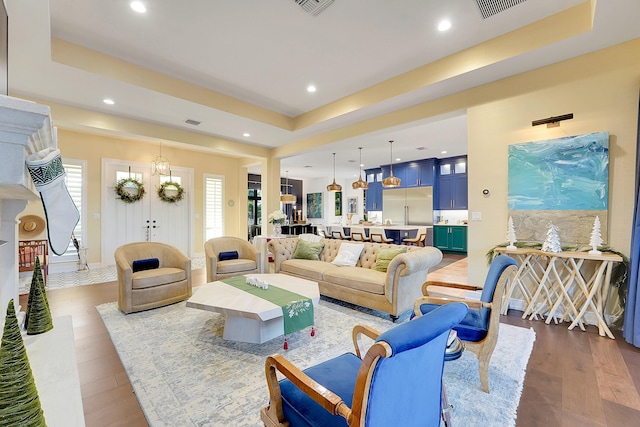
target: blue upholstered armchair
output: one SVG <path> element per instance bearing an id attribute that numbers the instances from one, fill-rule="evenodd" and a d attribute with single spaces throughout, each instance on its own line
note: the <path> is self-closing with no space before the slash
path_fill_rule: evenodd
<path id="1" fill-rule="evenodd" d="M 369 327 L 358 325 L 353 329 L 353 339 L 357 355 L 349 352 L 302 371 L 280 355 L 269 356 L 266 361 L 266 373 L 271 403 L 261 410 L 261 419 L 267 427 L 348 426 L 388 427 L 393 426 L 439 426 L 442 412 L 441 402 L 442 380 L 445 348 L 450 329 L 464 318 L 468 309 L 464 304 L 450 304 L 414 320 L 401 324 L 381 334 Z M 364 335 L 376 340 L 365 355 L 360 338 Z M 286 378 L 278 382 L 276 372 L 281 372 Z"/>
<path id="2" fill-rule="evenodd" d="M 499 318 L 501 311 L 501 302 L 504 291 L 505 285 L 516 272 L 517 264 L 513 258 L 505 255 L 499 255 L 492 262 L 484 284 L 483 289 L 468 285 L 429 281 L 423 285 L 423 294 L 427 296 L 417 299 L 414 306 L 414 315 L 419 316 L 432 312 L 443 304 L 454 302 L 465 302 L 470 308 L 468 313 L 460 323 L 452 328 L 457 332 L 457 337 L 464 342 L 465 349 L 471 351 L 478 357 L 480 378 L 483 391 L 489 394 L 488 373 L 490 360 L 498 338 Z M 464 293 L 468 291 L 481 291 L 480 301 L 459 298 L 443 297 L 435 297 L 430 294 L 432 289 L 439 294 L 437 287 L 448 287 L 460 290 Z"/>

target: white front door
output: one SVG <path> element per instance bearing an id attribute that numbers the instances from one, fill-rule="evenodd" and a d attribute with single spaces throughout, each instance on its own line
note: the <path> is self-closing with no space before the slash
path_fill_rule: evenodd
<path id="1" fill-rule="evenodd" d="M 178 182 L 185 190 L 183 199 L 176 203 L 168 203 L 161 200 L 156 193 L 162 182 L 170 177 L 152 176 L 150 165 L 141 163 L 109 159 L 103 159 L 103 187 L 107 190 L 103 193 L 102 202 L 101 227 L 102 233 L 102 265 L 113 265 L 115 261 L 113 257 L 116 248 L 127 243 L 143 241 L 153 241 L 166 243 L 176 247 L 189 257 L 191 253 L 192 231 L 191 221 L 193 182 L 193 169 L 187 168 L 172 167 L 172 180 Z M 141 200 L 133 203 L 126 203 L 119 199 L 114 189 L 118 180 L 130 176 L 137 179 L 144 184 L 145 194 Z"/>

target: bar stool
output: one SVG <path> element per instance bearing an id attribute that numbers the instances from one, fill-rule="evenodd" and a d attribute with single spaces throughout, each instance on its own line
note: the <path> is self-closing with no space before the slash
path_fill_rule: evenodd
<path id="1" fill-rule="evenodd" d="M 368 242 L 369 240 L 366 235 L 364 228 L 359 226 L 352 226 L 351 229 L 351 240 L 355 242 Z"/>
<path id="2" fill-rule="evenodd" d="M 385 229 L 381 227 L 372 227 L 370 230 L 370 238 L 371 242 L 378 243 L 392 243 L 395 241 L 394 240 L 387 237 Z"/>
<path id="3" fill-rule="evenodd" d="M 408 237 L 403 239 L 402 242 L 404 244 L 409 245 L 426 246 L 426 227 L 419 227 L 415 238 L 410 238 Z"/>
<path id="4" fill-rule="evenodd" d="M 333 227 L 332 225 L 331 232 L 331 236 L 333 239 L 344 240 L 351 240 L 350 236 L 345 235 L 343 227 L 339 226 L 337 227 Z"/>

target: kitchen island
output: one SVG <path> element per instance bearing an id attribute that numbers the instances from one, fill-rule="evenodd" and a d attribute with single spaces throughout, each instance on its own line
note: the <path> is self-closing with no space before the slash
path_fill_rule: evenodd
<path id="1" fill-rule="evenodd" d="M 433 226 L 429 225 L 425 226 L 411 225 L 388 225 L 384 226 L 380 225 L 376 226 L 372 225 L 355 225 L 364 228 L 367 239 L 369 236 L 370 228 L 375 227 L 384 229 L 387 237 L 393 239 L 395 244 L 402 244 L 402 240 L 405 238 L 416 238 L 419 228 L 423 227 L 427 227 L 427 237 L 426 242 L 427 246 L 431 246 L 433 242 Z M 346 236 L 350 236 L 352 226 L 330 225 L 326 226 L 329 237 L 332 231 L 338 230 L 341 226 Z"/>

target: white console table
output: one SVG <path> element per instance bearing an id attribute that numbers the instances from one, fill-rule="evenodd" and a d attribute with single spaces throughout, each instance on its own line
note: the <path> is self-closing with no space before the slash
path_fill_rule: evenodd
<path id="1" fill-rule="evenodd" d="M 585 314 L 589 312 L 595 316 L 600 335 L 615 339 L 604 319 L 604 310 L 610 289 L 611 274 L 614 263 L 622 262 L 622 258 L 615 254 L 607 253 L 592 255 L 587 252 L 566 252 L 552 253 L 534 249 L 519 248 L 515 250 L 509 250 L 500 246 L 495 252 L 510 255 L 518 261 L 519 265 L 518 271 L 506 290 L 502 305 L 502 313 L 506 314 L 510 299 L 516 287 L 523 296 L 526 306 L 522 317 L 533 319 L 545 316 L 547 325 L 553 320 L 570 322 L 569 330 L 578 326 L 584 331 Z"/>

